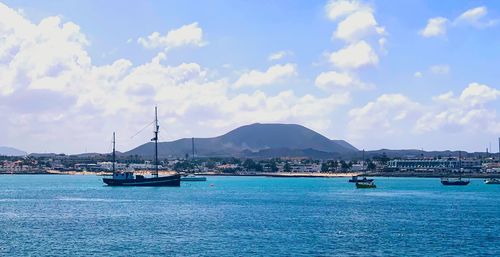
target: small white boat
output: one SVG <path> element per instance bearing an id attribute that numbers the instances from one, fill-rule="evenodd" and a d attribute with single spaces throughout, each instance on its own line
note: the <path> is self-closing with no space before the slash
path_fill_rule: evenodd
<path id="1" fill-rule="evenodd" d="M 181 181 L 205 181 L 208 179 L 205 177 L 201 176 L 197 176 L 193 174 L 191 174 L 181 177 Z"/>
<path id="2" fill-rule="evenodd" d="M 487 178 L 489 179 L 485 179 L 484 182 L 486 184 L 500 184 L 500 179 L 496 178 Z"/>

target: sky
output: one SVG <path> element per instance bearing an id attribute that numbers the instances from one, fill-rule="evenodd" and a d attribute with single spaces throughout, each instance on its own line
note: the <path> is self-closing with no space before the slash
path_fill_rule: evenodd
<path id="1" fill-rule="evenodd" d="M 318 1 L 112 1 L 0 1 L 0 145 L 14 147 L 29 152 L 77 153 L 110 151 L 112 132 L 117 132 L 117 150 L 126 151 L 148 141 L 152 137 L 154 106 L 159 108 L 160 140 L 167 141 L 187 137 L 211 137 L 220 135 L 240 126 L 253 123 L 294 123 L 306 126 L 332 139 L 344 139 L 359 149 L 404 149 L 485 151 L 489 144 L 496 153 L 500 130 L 500 1 L 415 1 L 372 1 L 350 0 Z"/>

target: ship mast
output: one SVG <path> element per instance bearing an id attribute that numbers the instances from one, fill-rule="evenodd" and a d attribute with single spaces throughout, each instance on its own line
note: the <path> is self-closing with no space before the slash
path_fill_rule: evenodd
<path id="1" fill-rule="evenodd" d="M 154 136 L 153 140 L 155 141 L 155 172 L 153 175 L 156 177 L 158 177 L 158 138 L 159 128 L 157 114 L 157 108 L 155 105 L 155 125 Z"/>
<path id="2" fill-rule="evenodd" d="M 115 172 L 115 163 L 116 159 L 115 150 L 115 132 L 113 132 L 113 148 L 112 159 L 113 157 L 112 170 L 114 174 Z"/>
<path id="3" fill-rule="evenodd" d="M 192 159 L 194 162 L 195 156 L 195 149 L 194 146 L 195 148 L 194 141 L 194 137 L 192 137 Z"/>

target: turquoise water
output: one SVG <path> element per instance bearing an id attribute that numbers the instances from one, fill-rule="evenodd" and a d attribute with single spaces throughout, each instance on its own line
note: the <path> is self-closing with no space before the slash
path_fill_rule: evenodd
<path id="1" fill-rule="evenodd" d="M 484 185 L 481 180 L 474 180 L 466 187 L 442 187 L 438 179 L 416 178 L 376 178 L 377 189 L 357 189 L 344 178 L 275 178 L 253 177 L 209 177 L 207 182 L 184 182 L 180 188 L 118 188 L 102 186 L 101 177 L 85 176 L 50 176 L 46 175 L 20 176 L 2 175 L 0 179 L 0 255 L 5 256 L 259 256 L 486 256 L 500 256 L 500 185 Z"/>

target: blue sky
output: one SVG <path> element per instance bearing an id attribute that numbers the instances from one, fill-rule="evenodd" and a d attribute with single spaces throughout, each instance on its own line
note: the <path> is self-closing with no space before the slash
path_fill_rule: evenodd
<path id="1" fill-rule="evenodd" d="M 500 3 L 496 1 L 347 1 L 5 1 L 0 8 L 0 73 L 7 79 L 0 80 L 0 145 L 9 145 L 31 152 L 59 152 L 108 151 L 110 133 L 116 130 L 122 151 L 148 140 L 149 134 L 129 138 L 151 120 L 152 106 L 159 105 L 164 140 L 195 136 L 200 137 L 216 136 L 241 125 L 256 122 L 300 123 L 334 139 L 345 139 L 360 149 L 413 148 L 430 150 L 457 149 L 483 152 L 490 142 L 495 146 L 500 132 L 500 90 L 498 73 L 500 65 Z M 157 31 L 157 38 L 147 38 Z"/>

